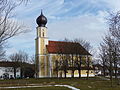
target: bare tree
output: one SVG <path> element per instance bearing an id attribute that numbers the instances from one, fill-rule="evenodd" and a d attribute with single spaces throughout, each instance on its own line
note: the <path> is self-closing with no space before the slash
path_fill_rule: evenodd
<path id="1" fill-rule="evenodd" d="M 30 56 L 30 62 L 31 64 L 35 64 L 35 55 L 31 55 L 33 56 Z"/>
<path id="2" fill-rule="evenodd" d="M 113 71 L 113 67 L 112 62 L 113 64 L 112 57 L 112 47 L 113 49 L 112 43 L 112 39 L 110 37 L 106 37 L 106 40 L 105 41 L 108 46 L 107 49 L 108 62 L 109 60 L 108 64 L 109 62 L 109 68 L 108 68 L 110 75 L 111 85 L 112 87 L 112 81 Z"/>
<path id="3" fill-rule="evenodd" d="M 109 72 L 111 83 L 111 87 L 112 85 L 112 78 L 114 72 L 115 74 L 117 79 L 117 65 L 118 67 L 117 63 L 118 61 L 116 57 L 117 57 L 117 55 L 116 48 L 117 50 L 115 39 L 114 41 L 114 37 L 113 39 L 110 35 L 106 35 L 104 39 L 103 38 L 103 43 L 101 45 L 101 54 L 100 55 L 103 62 L 103 65 L 104 69 L 107 69 Z M 104 71 L 105 74 L 105 70 Z"/>
<path id="4" fill-rule="evenodd" d="M 106 47 L 104 44 L 105 43 L 100 43 L 100 49 L 99 47 L 100 52 L 99 55 L 101 59 L 101 62 L 100 62 L 103 68 L 103 74 L 105 78 L 106 75 L 106 69 L 107 71 L 106 67 L 107 69 L 106 62 L 107 58 Z"/>
<path id="5" fill-rule="evenodd" d="M 110 17 L 108 18 L 109 30 L 110 35 L 111 33 L 112 38 L 114 38 L 115 44 L 114 42 L 114 47 L 115 47 L 117 48 L 114 48 L 113 53 L 114 58 L 113 56 L 114 62 L 115 74 L 116 80 L 117 78 L 117 67 L 120 61 L 120 11 L 116 12 L 118 13 L 110 13 Z M 120 81 L 118 81 L 119 82 L 120 84 Z"/>
<path id="6" fill-rule="evenodd" d="M 28 54 L 27 53 L 23 51 L 19 51 L 19 52 L 11 54 L 9 57 L 11 61 L 16 62 L 18 63 L 21 69 L 21 78 L 23 78 L 25 72 L 24 72 L 26 65 L 26 64 L 28 61 Z M 14 73 L 16 73 L 16 67 L 13 68 L 15 68 L 14 71 L 15 69 Z M 18 66 L 17 64 L 16 66 Z M 15 75 L 15 77 L 16 77 L 16 76 Z"/>
<path id="7" fill-rule="evenodd" d="M 71 73 L 71 77 L 74 78 L 75 66 L 75 59 L 74 59 L 76 52 L 73 52 L 77 50 L 77 48 L 73 41 L 66 38 L 64 40 L 65 42 L 69 42 L 68 43 L 65 48 L 65 51 L 69 53 L 64 54 L 66 55 L 67 69 L 71 70 L 72 72 Z M 68 66 L 68 64 L 69 64 L 69 65 Z"/>
<path id="8" fill-rule="evenodd" d="M 104 36 L 103 41 L 100 45 L 100 55 L 102 62 L 102 63 L 104 74 L 105 76 L 105 71 L 108 70 L 109 72 L 109 74 L 111 82 L 111 87 L 112 85 L 112 76 L 114 75 L 117 81 L 118 80 L 120 80 L 116 77 L 118 77 L 118 68 L 120 60 L 120 12 L 116 12 L 118 13 L 110 13 L 110 17 L 108 18 L 109 30 L 107 34 L 109 35 L 105 35 L 105 38 Z M 118 82 L 120 83 L 119 81 Z"/>
<path id="9" fill-rule="evenodd" d="M 5 50 L 4 52 L 3 47 L 4 46 L 0 45 L 0 60 L 4 60 L 5 54 Z"/>
<path id="10" fill-rule="evenodd" d="M 118 39 L 120 42 L 120 11 L 116 12 L 118 13 L 110 13 L 110 17 L 108 18 L 109 28 L 110 26 L 109 32 L 110 30 L 111 35 Z"/>
<path id="11" fill-rule="evenodd" d="M 78 43 L 83 46 L 85 50 L 87 50 L 90 54 L 93 50 L 93 47 L 89 44 L 91 43 L 87 41 L 82 39 L 77 39 L 77 38 L 73 40 L 75 43 Z M 87 54 L 86 59 L 87 73 L 87 80 L 89 77 L 89 71 L 91 63 L 90 57 L 88 56 Z M 76 64 L 78 65 L 79 77 L 82 77 L 80 75 L 81 71 L 82 59 L 79 55 L 79 62 Z M 79 54 L 80 56 L 80 53 Z"/>
<path id="12" fill-rule="evenodd" d="M 9 56 L 10 60 L 12 60 L 14 62 L 19 62 L 19 56 L 16 52 L 15 54 L 13 54 Z M 16 69 L 17 69 L 19 65 L 19 63 L 15 63 L 18 64 L 18 65 L 15 65 L 13 66 L 14 70 L 14 78 L 16 78 Z"/>
<path id="13" fill-rule="evenodd" d="M 83 47 L 84 50 L 82 51 L 92 52 L 93 49 L 91 45 L 90 46 L 90 42 L 87 41 L 82 39 L 77 39 L 77 38 L 73 40 L 70 40 L 66 38 L 65 37 L 64 41 L 72 43 L 75 43 L 71 46 L 65 47 L 68 48 L 71 53 L 71 58 L 72 56 L 71 61 L 72 69 L 71 67 L 72 73 L 72 77 L 74 77 L 74 73 L 75 69 L 77 69 L 79 73 L 79 77 L 81 77 L 81 71 L 82 67 L 80 66 L 84 63 L 81 62 L 85 62 L 84 64 L 87 68 L 87 79 L 89 76 L 89 71 L 91 63 L 90 57 L 85 55 L 86 57 L 86 63 L 85 61 L 82 61 L 82 56 L 81 55 L 83 54 L 80 53 L 80 49 L 78 48 Z M 73 58 L 74 56 L 75 58 L 76 59 Z M 73 51 L 75 52 L 72 52 Z"/>
<path id="14" fill-rule="evenodd" d="M 93 49 L 93 48 L 90 43 L 91 42 L 89 42 L 85 40 L 80 38 L 77 38 L 72 41 L 78 43 L 81 45 L 89 52 L 91 53 Z"/>
<path id="15" fill-rule="evenodd" d="M 13 12 L 15 8 L 23 2 L 27 1 L 29 0 L 0 0 L 0 47 L 2 48 L 0 48 L 2 52 L 1 56 L 0 54 L 1 57 L 4 56 L 4 52 L 3 47 L 7 40 L 12 37 L 19 35 L 21 33 L 25 33 L 27 31 L 27 27 L 23 24 L 13 19 Z"/>

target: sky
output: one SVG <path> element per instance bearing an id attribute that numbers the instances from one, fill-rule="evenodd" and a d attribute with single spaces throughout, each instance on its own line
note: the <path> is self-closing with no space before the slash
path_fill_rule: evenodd
<path id="1" fill-rule="evenodd" d="M 36 54 L 35 53 L 35 47 L 36 29 L 37 25 L 36 23 L 36 19 L 40 14 L 42 8 L 42 10 L 44 15 L 47 17 L 48 21 L 47 25 L 46 25 L 48 29 L 48 36 L 49 40 L 56 40 L 60 41 L 66 38 L 70 39 L 81 38 L 90 42 L 94 49 L 97 51 L 100 43 L 102 41 L 102 37 L 104 36 L 108 29 L 108 25 L 106 19 L 108 16 L 109 15 L 108 12 L 116 12 L 120 10 L 120 0 L 30 0 L 27 5 L 22 4 L 14 10 L 15 16 L 14 18 L 18 21 L 22 21 L 30 29 L 29 32 L 20 35 L 12 38 L 8 40 L 9 47 L 6 50 L 7 55 L 9 55 L 16 52 L 20 50 L 24 50 L 26 52 L 30 55 Z"/>

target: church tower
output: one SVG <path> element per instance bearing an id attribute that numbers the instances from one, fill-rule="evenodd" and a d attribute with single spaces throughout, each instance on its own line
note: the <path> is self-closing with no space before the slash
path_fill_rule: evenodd
<path id="1" fill-rule="evenodd" d="M 36 76 L 37 78 L 48 77 L 49 75 L 48 70 L 49 72 L 48 67 L 48 61 L 47 57 L 48 59 L 46 45 L 48 45 L 47 29 L 47 27 L 45 26 L 47 23 L 47 19 L 43 14 L 41 10 L 41 14 L 36 20 L 36 21 L 38 25 L 37 29 L 36 27 L 37 31 L 37 36 L 35 40 L 36 40 Z"/>

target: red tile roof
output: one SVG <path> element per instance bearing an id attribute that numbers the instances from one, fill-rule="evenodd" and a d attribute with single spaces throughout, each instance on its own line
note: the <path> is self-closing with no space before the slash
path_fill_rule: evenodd
<path id="1" fill-rule="evenodd" d="M 85 47 L 84 49 L 79 43 L 68 42 L 58 41 L 49 41 L 48 45 L 46 46 L 48 51 L 48 53 L 57 54 L 61 54 L 59 53 L 66 54 L 74 54 L 87 55 L 91 55 L 86 49 L 85 51 Z"/>

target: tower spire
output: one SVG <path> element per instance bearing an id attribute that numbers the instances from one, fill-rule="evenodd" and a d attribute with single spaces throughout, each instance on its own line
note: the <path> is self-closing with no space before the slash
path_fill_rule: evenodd
<path id="1" fill-rule="evenodd" d="M 41 10 L 41 15 L 43 15 L 42 8 Z"/>
<path id="2" fill-rule="evenodd" d="M 37 23 L 39 27 L 45 27 L 45 26 L 47 23 L 47 18 L 43 15 L 42 8 L 41 10 L 41 14 L 36 20 Z"/>

